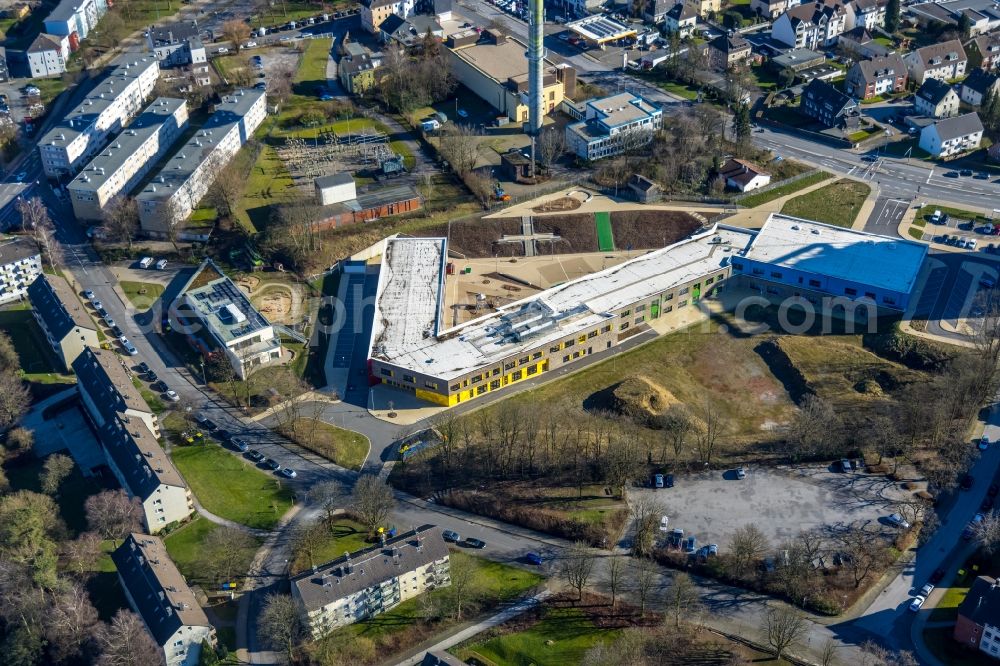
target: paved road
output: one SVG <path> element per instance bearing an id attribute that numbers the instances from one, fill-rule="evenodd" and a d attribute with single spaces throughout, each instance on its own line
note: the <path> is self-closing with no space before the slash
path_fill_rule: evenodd
<path id="1" fill-rule="evenodd" d="M 864 226 L 864 231 L 879 234 L 891 236 L 897 235 L 897 228 L 911 203 L 910 200 L 894 198 L 881 194 L 877 199 L 874 208 Z"/>

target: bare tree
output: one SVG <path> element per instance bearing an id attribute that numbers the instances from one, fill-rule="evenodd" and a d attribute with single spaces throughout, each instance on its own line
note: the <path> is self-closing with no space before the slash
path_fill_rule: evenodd
<path id="1" fill-rule="evenodd" d="M 75 540 L 63 542 L 63 553 L 68 565 L 77 576 L 84 577 L 90 572 L 94 562 L 99 558 L 102 552 L 102 539 L 97 533 L 90 531 L 81 533 Z"/>
<path id="2" fill-rule="evenodd" d="M 454 609 L 454 614 L 456 621 L 462 621 L 464 606 L 474 591 L 475 573 L 472 567 L 463 562 L 462 563 L 451 567 L 450 575 L 451 583 L 449 590 L 449 597 Z"/>
<path id="3" fill-rule="evenodd" d="M 0 369 L 0 431 L 14 424 L 28 409 L 31 403 L 31 395 L 26 385 L 17 372 L 17 366 Z"/>
<path id="4" fill-rule="evenodd" d="M 84 504 L 89 527 L 107 539 L 112 540 L 115 546 L 131 532 L 139 531 L 143 513 L 142 507 L 136 498 L 129 498 L 123 490 L 106 490 L 88 497 Z"/>
<path id="5" fill-rule="evenodd" d="M 133 242 L 139 231 L 139 216 L 136 198 L 122 195 L 117 195 L 110 200 L 101 211 L 102 229 L 105 238 L 115 241 L 122 241 L 126 243 L 130 252 L 132 250 Z"/>
<path id="6" fill-rule="evenodd" d="M 644 495 L 630 501 L 628 506 L 634 524 L 633 554 L 641 556 L 651 554 L 660 521 L 665 512 L 665 507 L 657 500 Z"/>
<path id="7" fill-rule="evenodd" d="M 567 148 L 565 133 L 551 127 L 542 131 L 537 140 L 536 144 L 538 159 L 545 168 L 548 168 L 562 156 L 566 152 Z"/>
<path id="8" fill-rule="evenodd" d="M 236 214 L 243 196 L 247 176 L 239 166 L 239 161 L 234 159 L 218 165 L 210 171 L 215 173 L 215 179 L 209 189 L 209 200 L 220 216 L 231 218 Z"/>
<path id="9" fill-rule="evenodd" d="M 99 666 L 162 666 L 162 651 L 145 628 L 141 619 L 130 610 L 120 609 L 108 625 L 104 625 L 96 633 L 96 642 L 99 648 L 100 656 L 97 662 Z"/>
<path id="10" fill-rule="evenodd" d="M 973 537 L 983 551 L 988 554 L 994 553 L 1000 543 L 1000 515 L 995 510 L 984 514 L 983 520 L 974 524 L 972 529 Z"/>
<path id="11" fill-rule="evenodd" d="M 29 198 L 18 199 L 17 209 L 22 219 L 22 225 L 25 230 L 30 231 L 35 241 L 41 249 L 45 259 L 52 266 L 60 265 L 62 261 L 60 247 L 55 237 L 55 227 L 45 204 L 39 196 Z"/>
<path id="12" fill-rule="evenodd" d="M 805 457 L 815 456 L 831 450 L 838 450 L 842 428 L 842 423 L 828 402 L 814 395 L 807 395 L 802 400 L 799 411 L 794 418 L 788 428 L 787 439 L 789 447 L 788 454 L 793 461 Z"/>
<path id="13" fill-rule="evenodd" d="M 753 524 L 748 524 L 736 530 L 733 535 L 731 546 L 730 560 L 732 565 L 731 574 L 735 577 L 741 577 L 759 560 L 763 557 L 769 547 L 768 540 L 759 527 Z"/>
<path id="14" fill-rule="evenodd" d="M 820 655 L 820 662 L 821 666 L 833 666 L 835 662 L 837 646 L 835 642 L 831 639 L 827 639 L 823 646 Z"/>
<path id="15" fill-rule="evenodd" d="M 685 572 L 677 572 L 673 574 L 672 581 L 666 592 L 667 611 L 668 616 L 672 616 L 675 629 L 679 629 L 681 618 L 689 618 L 697 609 L 700 604 L 699 592 L 690 575 Z"/>
<path id="16" fill-rule="evenodd" d="M 484 208 L 488 206 L 493 196 L 494 190 L 494 185 L 492 179 L 485 174 L 478 171 L 470 171 L 464 175 L 463 181 L 469 189 L 472 194 L 476 197 Z"/>
<path id="17" fill-rule="evenodd" d="M 97 611 L 91 603 L 86 588 L 75 582 L 55 596 L 47 617 L 45 633 L 53 656 L 58 661 L 68 660 L 81 654 L 86 644 L 93 636 L 98 620 Z"/>
<path id="18" fill-rule="evenodd" d="M 295 71 L 292 67 L 286 65 L 284 66 L 279 66 L 277 70 L 269 79 L 267 83 L 267 89 L 268 95 L 274 99 L 279 105 L 284 103 L 290 96 L 292 92 L 292 83 L 294 79 Z"/>
<path id="19" fill-rule="evenodd" d="M 918 663 L 911 653 L 907 651 L 897 652 L 878 644 L 871 640 L 867 640 L 861 646 L 861 659 L 858 666 L 917 666 Z"/>
<path id="20" fill-rule="evenodd" d="M 560 567 L 560 574 L 572 588 L 576 590 L 578 595 L 577 600 L 582 600 L 582 592 L 590 580 L 595 566 L 595 557 L 585 542 L 578 541 L 567 549 Z"/>
<path id="21" fill-rule="evenodd" d="M 667 445 L 673 450 L 674 458 L 679 458 L 690 435 L 695 429 L 695 421 L 687 407 L 682 403 L 676 403 L 668 408 L 657 420 L 659 426 L 662 432 L 663 448 L 661 458 L 665 461 L 667 457 L 666 452 Z"/>
<path id="22" fill-rule="evenodd" d="M 247 568 L 248 553 L 254 552 L 258 544 L 256 539 L 241 529 L 228 526 L 221 526 L 209 533 L 202 542 L 199 557 L 200 569 L 212 580 L 218 582 L 234 582 Z"/>
<path id="23" fill-rule="evenodd" d="M 237 19 L 230 19 L 222 24 L 220 32 L 223 38 L 233 44 L 237 52 L 241 50 L 243 46 L 249 39 L 251 30 L 248 24 L 244 21 Z"/>
<path id="24" fill-rule="evenodd" d="M 626 562 L 623 556 L 615 554 L 608 559 L 606 572 L 607 572 L 606 580 L 611 596 L 611 601 L 612 607 L 615 607 L 617 602 L 617 596 L 621 588 L 626 571 Z"/>
<path id="25" fill-rule="evenodd" d="M 334 513 L 339 504 L 343 503 L 346 499 L 343 485 L 339 481 L 333 480 L 327 480 L 316 485 L 309 491 L 314 501 L 325 513 L 325 520 L 328 525 L 332 524 L 334 517 Z"/>
<path id="26" fill-rule="evenodd" d="M 384 523 L 395 505 L 395 501 L 391 489 L 374 475 L 363 475 L 355 484 L 352 496 L 352 507 L 368 530 L 369 536 L 373 535 L 378 527 Z"/>
<path id="27" fill-rule="evenodd" d="M 316 568 L 315 556 L 320 549 L 330 541 L 330 535 L 329 528 L 320 522 L 309 526 L 304 526 L 296 531 L 293 537 L 293 541 L 292 550 L 297 558 L 304 555 L 308 558 L 310 568 Z"/>
<path id="28" fill-rule="evenodd" d="M 839 537 L 848 557 L 845 558 L 845 565 L 852 574 L 855 588 L 859 587 L 878 567 L 886 561 L 887 554 L 884 540 L 877 532 L 867 529 L 862 525 L 855 525 L 850 527 Z"/>
<path id="29" fill-rule="evenodd" d="M 635 584 L 634 588 L 640 602 L 640 614 L 644 614 L 647 603 L 653 591 L 658 573 L 656 565 L 646 556 L 638 557 L 634 566 L 635 578 Z"/>
<path id="30" fill-rule="evenodd" d="M 261 638 L 274 649 L 281 650 L 288 662 L 293 662 L 295 657 L 295 647 L 305 634 L 295 603 L 289 595 L 270 594 L 265 599 L 258 623 Z"/>
<path id="31" fill-rule="evenodd" d="M 442 157 L 449 162 L 457 174 L 463 178 L 474 169 L 478 156 L 478 138 L 472 127 L 448 124 L 440 133 L 438 141 L 438 149 Z"/>
<path id="32" fill-rule="evenodd" d="M 776 659 L 780 660 L 785 651 L 802 638 L 807 628 L 806 619 L 801 613 L 791 608 L 783 606 L 769 609 L 766 616 L 766 623 L 765 627 L 768 643 L 774 650 Z"/>
<path id="33" fill-rule="evenodd" d="M 72 458 L 66 455 L 58 453 L 54 453 L 47 457 L 43 466 L 43 471 L 41 475 L 41 489 L 43 493 L 50 495 L 56 495 L 59 488 L 62 483 L 72 472 L 74 467 L 74 463 Z"/>
<path id="34" fill-rule="evenodd" d="M 720 437 L 724 428 L 723 418 L 714 402 L 707 397 L 700 406 L 699 416 L 702 422 L 702 426 L 696 430 L 695 439 L 696 449 L 699 461 L 710 464 Z"/>

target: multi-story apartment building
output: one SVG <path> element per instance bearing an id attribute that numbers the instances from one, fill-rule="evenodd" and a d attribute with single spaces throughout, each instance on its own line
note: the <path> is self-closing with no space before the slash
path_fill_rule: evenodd
<path id="1" fill-rule="evenodd" d="M 856 62 L 848 71 L 845 81 L 845 91 L 850 95 L 862 100 L 869 99 L 879 95 L 905 92 L 908 78 L 908 72 L 900 55 L 894 53 L 889 55 Z"/>
<path id="2" fill-rule="evenodd" d="M 450 328 L 444 328 L 445 291 L 448 283 L 446 238 L 388 238 L 383 249 L 368 358 L 371 382 L 381 382 L 442 406 L 454 406 L 610 350 L 636 335 L 667 332 L 697 322 L 699 301 L 724 288 L 734 276 L 765 298 L 801 298 L 819 304 L 830 298 L 849 309 L 863 307 L 876 310 L 905 310 L 928 249 L 924 244 L 857 232 L 773 213 L 759 232 L 718 225 L 679 242 L 606 269 L 565 282 Z"/>
<path id="3" fill-rule="evenodd" d="M 170 557 L 163 543 L 158 537 L 132 532 L 112 554 L 122 588 L 131 606 L 139 616 L 161 650 L 166 666 L 197 666 L 200 662 L 203 641 L 214 647 L 216 640 L 216 633 L 187 583 Z"/>
<path id="4" fill-rule="evenodd" d="M 108 10 L 109 4 L 106 0 L 63 0 L 49 13 L 44 22 L 45 31 L 52 34 L 70 37 L 71 48 L 75 51 Z"/>
<path id="5" fill-rule="evenodd" d="M 849 13 L 848 24 L 849 28 L 863 27 L 868 30 L 873 30 L 877 28 L 884 28 L 885 23 L 888 0 L 854 0 L 844 5 Z"/>
<path id="6" fill-rule="evenodd" d="M 42 273 L 42 267 L 40 253 L 38 248 L 34 241 L 26 237 L 0 237 L 0 305 L 23 299 L 27 294 L 29 285 Z"/>
<path id="7" fill-rule="evenodd" d="M 826 2 L 817 2 L 792 6 L 775 20 L 772 26 L 771 35 L 773 39 L 790 47 L 820 50 L 835 44 L 839 35 L 853 26 L 848 26 L 848 13 L 843 3 L 839 0 L 826 0 Z"/>
<path id="8" fill-rule="evenodd" d="M 914 96 L 914 109 L 918 114 L 934 118 L 940 118 L 958 115 L 959 111 L 959 96 L 949 84 L 937 79 L 926 79 Z"/>
<path id="9" fill-rule="evenodd" d="M 188 125 L 188 113 L 185 100 L 174 98 L 158 98 L 79 173 L 67 187 L 74 213 L 79 220 L 100 220 L 103 209 L 113 197 L 131 192 L 181 135 Z"/>
<path id="10" fill-rule="evenodd" d="M 751 44 L 741 35 L 737 33 L 719 35 L 707 44 L 707 50 L 710 66 L 716 70 L 723 71 L 746 64 L 753 56 Z"/>
<path id="11" fill-rule="evenodd" d="M 804 115 L 810 117 L 828 127 L 848 128 L 857 124 L 860 119 L 859 106 L 856 100 L 845 94 L 829 83 L 814 78 L 804 89 L 800 100 L 799 111 Z"/>
<path id="12" fill-rule="evenodd" d="M 160 237 L 170 236 L 175 226 L 187 219 L 214 181 L 216 175 L 248 140 L 266 116 L 266 96 L 263 90 L 240 90 L 225 97 L 199 131 L 167 160 L 156 175 L 136 197 L 142 230 L 151 236 Z"/>
<path id="13" fill-rule="evenodd" d="M 936 158 L 947 157 L 978 149 L 982 139 L 984 128 L 978 114 L 971 112 L 963 115 L 942 119 L 924 127 L 920 132 L 919 147 Z"/>
<path id="14" fill-rule="evenodd" d="M 978 576 L 959 607 L 953 634 L 954 639 L 960 644 L 978 650 L 995 659 L 1000 659 L 1000 583 L 994 578 L 987 576 Z"/>
<path id="15" fill-rule="evenodd" d="M 684 0 L 692 5 L 701 17 L 707 17 L 712 14 L 720 12 L 722 7 L 721 0 Z"/>
<path id="16" fill-rule="evenodd" d="M 415 0 L 360 0 L 362 27 L 372 34 L 378 34 L 382 23 L 391 15 L 395 14 L 403 18 L 409 18 L 414 12 Z"/>
<path id="17" fill-rule="evenodd" d="M 122 130 L 129 120 L 140 111 L 146 98 L 152 93 L 159 74 L 158 62 L 153 56 L 129 52 L 117 58 L 112 64 L 112 72 L 76 108 L 70 111 L 41 138 L 38 147 L 44 171 L 49 178 L 56 178 L 73 174 L 104 147 L 111 135 Z"/>
<path id="18" fill-rule="evenodd" d="M 750 7 L 757 15 L 763 18 L 772 20 L 776 19 L 791 6 L 793 6 L 791 0 L 751 0 Z"/>
<path id="19" fill-rule="evenodd" d="M 434 589 L 451 585 L 448 544 L 443 540 L 440 529 L 430 525 L 425 525 L 378 545 L 349 554 L 291 578 L 292 595 L 305 625 L 316 640 L 337 628 L 386 612 L 402 602 Z"/>
<path id="20" fill-rule="evenodd" d="M 974 107 L 979 107 L 990 94 L 1000 95 L 1000 75 L 977 67 L 962 83 L 960 97 L 962 101 Z"/>
<path id="21" fill-rule="evenodd" d="M 1000 64 L 1000 31 L 985 35 L 981 35 L 971 40 L 966 44 L 970 53 L 975 54 L 979 61 L 979 66 L 983 69 L 989 71 L 997 68 Z"/>
<path id="22" fill-rule="evenodd" d="M 27 291 L 32 307 L 33 316 L 41 328 L 48 343 L 61 362 L 66 371 L 70 370 L 73 363 L 87 346 L 99 346 L 98 327 L 83 306 L 76 294 L 62 277 L 40 274 L 29 286 Z"/>
<path id="23" fill-rule="evenodd" d="M 72 364 L 78 378 L 78 390 L 87 415 L 96 430 L 107 465 L 129 496 L 138 498 L 142 506 L 144 523 L 147 531 L 154 534 L 169 525 L 186 519 L 194 510 L 193 498 L 189 489 L 158 442 L 159 431 L 156 416 L 142 398 L 118 356 L 109 351 L 88 347 Z"/>
<path id="24" fill-rule="evenodd" d="M 965 74 L 968 61 L 964 48 L 959 40 L 951 40 L 946 42 L 935 44 L 914 50 L 903 57 L 909 71 L 910 78 L 918 85 L 922 85 L 927 78 L 932 78 L 947 81 L 960 77 Z"/>
<path id="25" fill-rule="evenodd" d="M 203 64 L 207 63 L 207 52 L 201 38 L 201 33 L 196 20 L 179 22 L 157 27 L 151 27 L 147 32 L 147 40 L 150 48 L 160 62 L 161 67 L 168 67 Z"/>
<path id="26" fill-rule="evenodd" d="M 184 323 L 177 329 L 185 334 L 192 345 L 204 354 L 222 353 L 240 378 L 244 379 L 256 368 L 263 365 L 282 362 L 282 350 L 279 337 L 270 323 L 251 303 L 245 292 L 235 285 L 210 259 L 206 259 L 184 287 L 171 307 L 172 312 Z"/>
<path id="27" fill-rule="evenodd" d="M 587 101 L 584 120 L 567 126 L 565 132 L 567 144 L 570 150 L 583 159 L 594 160 L 619 154 L 645 144 L 652 140 L 654 132 L 662 128 L 663 115 L 662 109 L 641 96 L 630 93 L 622 93 L 615 95 Z"/>
<path id="28" fill-rule="evenodd" d="M 66 61 L 70 53 L 68 37 L 40 33 L 25 51 L 31 78 L 41 78 L 62 75 L 66 70 Z"/>

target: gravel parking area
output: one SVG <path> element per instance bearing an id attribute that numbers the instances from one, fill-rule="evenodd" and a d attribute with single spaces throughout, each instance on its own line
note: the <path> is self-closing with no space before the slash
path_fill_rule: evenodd
<path id="1" fill-rule="evenodd" d="M 665 506 L 670 528 L 679 527 L 696 536 L 700 544 L 715 543 L 725 549 L 735 529 L 750 523 L 756 524 L 775 545 L 805 529 L 818 528 L 834 531 L 854 523 L 875 523 L 894 511 L 891 504 L 909 495 L 893 482 L 881 476 L 858 473 L 846 474 L 815 466 L 787 467 L 775 468 L 747 468 L 746 478 L 738 481 L 734 470 L 714 471 L 691 475 L 675 475 L 675 487 L 666 489 L 636 489 L 630 492 L 630 499 L 651 495 Z"/>

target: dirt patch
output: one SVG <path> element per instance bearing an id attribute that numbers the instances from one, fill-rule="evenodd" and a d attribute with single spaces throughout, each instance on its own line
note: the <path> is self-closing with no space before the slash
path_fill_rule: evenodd
<path id="1" fill-rule="evenodd" d="M 536 207 L 532 208 L 532 211 L 537 213 L 560 212 L 575 210 L 582 206 L 581 201 L 575 198 L 566 196 L 561 198 L 546 202 Z"/>
<path id="2" fill-rule="evenodd" d="M 444 224 L 425 228 L 413 234 L 418 237 L 449 237 L 449 250 L 470 258 L 499 256 L 504 257 L 524 256 L 523 242 L 499 242 L 504 235 L 520 235 L 522 230 L 520 220 L 519 219 L 485 219 L 454 223 L 450 225 Z"/>
<path id="3" fill-rule="evenodd" d="M 572 214 L 570 215 L 550 215 L 533 219 L 533 227 L 535 232 L 539 234 L 551 233 L 559 237 L 559 241 L 549 242 L 536 242 L 538 254 L 568 254 L 599 251 L 596 226 L 593 214 Z"/>
<path id="4" fill-rule="evenodd" d="M 701 227 L 701 221 L 685 212 L 679 211 L 647 210 L 615 211 L 610 214 L 616 249 L 649 249 L 663 247 L 679 241 L 689 236 Z"/>
<path id="5" fill-rule="evenodd" d="M 290 292 L 284 289 L 276 288 L 268 289 L 259 299 L 259 309 L 269 321 L 282 321 L 286 320 L 291 312 L 292 304 L 292 296 Z"/>
<path id="6" fill-rule="evenodd" d="M 646 419 L 657 417 L 667 410 L 671 406 L 680 402 L 671 392 L 650 378 L 640 375 L 625 380 L 614 389 L 613 394 L 618 404 L 620 411 L 631 416 Z"/>

